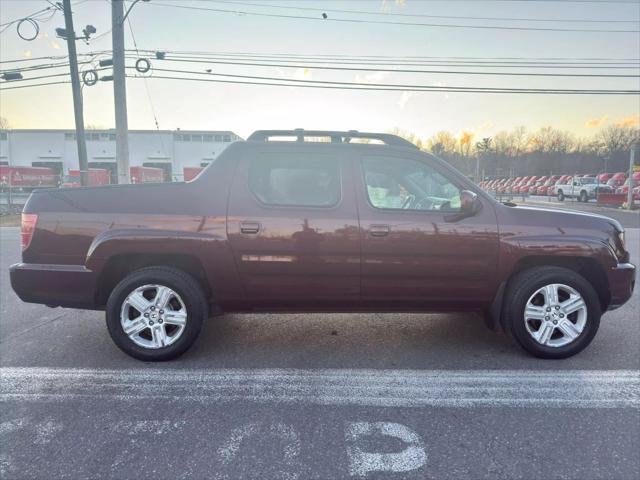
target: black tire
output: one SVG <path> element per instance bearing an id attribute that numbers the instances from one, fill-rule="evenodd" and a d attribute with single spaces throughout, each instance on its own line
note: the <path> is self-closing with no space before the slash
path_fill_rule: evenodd
<path id="1" fill-rule="evenodd" d="M 561 189 L 559 192 L 558 190 L 557 197 L 558 201 L 564 201 L 565 197 L 563 192 Z"/>
<path id="2" fill-rule="evenodd" d="M 587 203 L 588 201 L 588 196 L 586 191 L 581 191 L 580 195 L 579 200 L 580 201 L 584 203 Z"/>
<path id="3" fill-rule="evenodd" d="M 598 330 L 602 312 L 599 297 L 592 285 L 583 277 L 574 271 L 566 268 L 548 266 L 531 268 L 517 274 L 509 283 L 505 296 L 503 315 L 504 326 L 521 347 L 534 356 L 546 359 L 560 359 L 572 356 L 580 352 L 590 344 Z M 555 347 L 540 344 L 530 335 L 525 326 L 524 311 L 529 298 L 539 289 L 546 285 L 560 283 L 572 287 L 581 295 L 587 307 L 587 318 L 585 327 L 578 337 L 567 345 Z"/>
<path id="4" fill-rule="evenodd" d="M 208 304 L 201 288 L 197 281 L 186 273 L 176 268 L 160 267 L 148 267 L 132 272 L 116 285 L 109 297 L 106 307 L 106 321 L 108 330 L 114 342 L 122 351 L 135 358 L 145 361 L 164 361 L 173 359 L 184 353 L 197 339 L 204 321 L 208 316 Z M 169 346 L 158 348 L 146 348 L 135 343 L 124 332 L 120 322 L 120 314 L 124 301 L 131 292 L 137 288 L 148 284 L 155 284 L 169 287 L 180 296 L 186 308 L 187 314 L 186 326 L 178 339 Z"/>

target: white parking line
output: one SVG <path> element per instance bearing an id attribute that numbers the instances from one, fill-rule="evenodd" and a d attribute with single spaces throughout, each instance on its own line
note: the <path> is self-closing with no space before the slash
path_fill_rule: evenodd
<path id="1" fill-rule="evenodd" d="M 623 407 L 640 408 L 640 370 L 562 371 L 500 370 L 355 370 L 242 369 L 188 370 L 154 368 L 127 370 L 32 368 L 0 368 L 0 400 L 60 401 L 96 397 L 126 400 L 153 398 L 203 402 L 228 402 L 247 401 L 267 403 L 290 403 L 332 405 L 355 405 L 389 407 L 417 407 L 426 406 L 449 407 L 505 406 L 518 407 L 577 407 L 596 408 Z"/>

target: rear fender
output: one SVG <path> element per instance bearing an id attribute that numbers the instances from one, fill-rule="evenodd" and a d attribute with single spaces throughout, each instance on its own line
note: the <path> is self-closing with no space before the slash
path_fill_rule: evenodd
<path id="1" fill-rule="evenodd" d="M 117 229 L 105 231 L 95 237 L 88 250 L 85 263 L 86 268 L 95 272 L 100 272 L 111 258 L 120 255 L 128 255 L 138 253 L 143 254 L 158 254 L 165 255 L 169 254 L 184 255 L 197 258 L 202 264 L 209 277 L 209 271 L 207 267 L 211 262 L 211 257 L 226 240 L 223 236 L 193 232 L 152 229 Z"/>

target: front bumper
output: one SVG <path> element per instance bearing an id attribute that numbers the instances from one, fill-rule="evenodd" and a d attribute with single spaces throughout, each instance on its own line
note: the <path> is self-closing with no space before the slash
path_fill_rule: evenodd
<path id="1" fill-rule="evenodd" d="M 628 301 L 631 297 L 635 286 L 636 268 L 632 263 L 621 263 L 616 266 L 611 268 L 608 273 L 608 277 L 610 293 L 609 311 L 615 309 L 621 306 Z"/>
<path id="2" fill-rule="evenodd" d="M 10 277 L 12 288 L 23 302 L 45 304 L 51 306 L 57 306 L 90 309 L 96 308 L 95 301 L 95 295 L 97 283 L 97 274 L 81 265 L 64 265 L 19 263 L 10 266 Z"/>

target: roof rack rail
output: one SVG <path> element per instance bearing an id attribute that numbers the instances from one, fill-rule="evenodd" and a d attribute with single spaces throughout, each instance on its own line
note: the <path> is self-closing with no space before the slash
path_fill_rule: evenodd
<path id="1" fill-rule="evenodd" d="M 329 137 L 332 143 L 349 143 L 354 138 L 376 140 L 380 141 L 389 146 L 396 146 L 407 147 L 417 149 L 416 145 L 403 138 L 392 134 L 359 132 L 355 130 L 343 131 L 335 131 L 313 130 L 296 129 L 292 130 L 260 130 L 256 131 L 247 138 L 247 141 L 256 142 L 268 142 L 271 137 L 295 137 L 297 142 L 305 142 L 305 137 Z"/>

